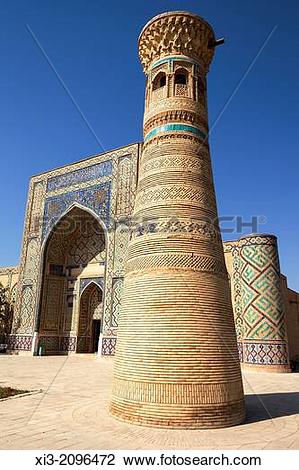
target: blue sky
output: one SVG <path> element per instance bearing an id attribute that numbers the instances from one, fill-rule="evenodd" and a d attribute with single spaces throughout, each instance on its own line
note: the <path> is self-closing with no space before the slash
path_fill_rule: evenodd
<path id="1" fill-rule="evenodd" d="M 255 0 L 248 2 L 237 0 L 166 1 L 114 0 L 107 2 L 96 0 L 81 0 L 1 1 L 0 41 L 1 73 L 0 77 L 1 173 L 0 198 L 0 265 L 18 264 L 29 176 L 103 151 L 33 40 L 26 25 L 30 27 L 64 81 L 106 150 L 125 145 L 142 139 L 142 126 L 144 79 L 137 53 L 137 38 L 142 27 L 152 16 L 167 10 L 184 9 L 200 14 L 211 23 L 218 37 L 226 36 L 226 44 L 218 48 L 208 77 L 209 93 L 209 118 L 212 125 L 231 96 L 236 91 L 214 128 L 210 139 L 219 213 L 226 216 L 235 215 L 242 216 L 246 222 L 253 216 L 264 216 L 268 222 L 260 226 L 260 231 L 274 233 L 278 236 L 282 271 L 289 276 L 289 286 L 299 290 L 299 251 L 298 182 L 299 168 L 297 144 L 298 134 L 298 59 L 299 41 L 298 37 L 299 3 L 295 0 Z M 272 35 L 263 49 L 263 44 L 272 30 Z M 246 71 L 255 58 L 254 64 L 245 77 Z M 223 238 L 236 238 L 237 233 Z M 244 78 L 237 91 L 236 86 Z"/>

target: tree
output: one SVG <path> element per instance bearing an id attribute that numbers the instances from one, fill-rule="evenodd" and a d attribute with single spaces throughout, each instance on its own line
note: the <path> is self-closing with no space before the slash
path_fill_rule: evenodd
<path id="1" fill-rule="evenodd" d="M 10 332 L 12 321 L 13 309 L 9 299 L 9 289 L 3 287 L 0 282 L 0 343 L 6 343 L 8 336 Z"/>

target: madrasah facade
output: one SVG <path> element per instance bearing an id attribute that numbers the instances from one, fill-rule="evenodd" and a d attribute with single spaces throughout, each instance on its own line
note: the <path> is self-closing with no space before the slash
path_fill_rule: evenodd
<path id="1" fill-rule="evenodd" d="M 209 166 L 204 163 L 209 153 L 208 144 L 201 145 L 201 159 L 190 155 L 182 148 L 198 142 L 207 131 L 207 122 L 199 117 L 206 112 L 206 81 L 196 61 L 177 53 L 155 62 L 147 75 L 145 108 L 148 118 L 144 126 L 144 141 L 110 151 L 34 176 L 30 180 L 20 261 L 19 267 L 0 267 L 0 283 L 9 289 L 9 295 L 15 307 L 10 335 L 7 339 L 7 354 L 49 354 L 96 353 L 100 356 L 114 356 L 117 339 L 118 320 L 123 298 L 123 285 L 129 241 L 133 237 L 166 233 L 175 238 L 190 233 L 200 236 L 206 234 L 206 222 L 195 217 L 183 218 L 178 208 L 190 207 L 202 197 L 196 186 L 199 180 L 213 181 Z M 231 296 L 240 362 L 243 366 L 262 371 L 289 372 L 299 360 L 299 294 L 288 288 L 287 279 L 280 270 L 277 240 L 274 235 L 255 233 L 222 243 Z M 157 208 L 173 206 L 172 217 L 154 217 L 149 219 L 132 217 L 134 206 L 145 208 L 149 201 Z M 206 261 L 198 267 L 191 263 L 188 269 L 213 272 L 219 268 L 215 265 Z M 159 145 L 171 137 L 178 146 L 161 155 Z M 150 143 L 156 142 L 157 150 L 144 162 L 143 155 Z M 182 168 L 188 170 L 188 182 L 183 184 L 175 180 Z M 166 170 L 172 176 L 164 187 L 158 176 Z M 150 184 L 150 189 L 140 177 L 140 168 Z M 192 296 L 192 287 L 187 283 L 182 288 Z M 166 261 L 163 252 L 157 254 L 162 264 Z M 146 60 L 145 52 L 140 51 L 141 59 Z M 158 182 L 155 190 L 153 180 Z"/>

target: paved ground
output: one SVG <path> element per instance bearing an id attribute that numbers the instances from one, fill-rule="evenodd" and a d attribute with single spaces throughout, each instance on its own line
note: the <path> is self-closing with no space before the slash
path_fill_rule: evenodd
<path id="1" fill-rule="evenodd" d="M 229 429 L 190 431 L 164 430 L 128 425 L 114 420 L 107 412 L 110 392 L 113 358 L 98 359 L 90 355 L 62 357 L 36 357 L 4 356 L 0 355 L 0 385 L 9 385 L 25 389 L 43 389 L 44 393 L 9 400 L 0 402 L 0 449 L 7 449 L 290 449 L 299 449 L 299 374 L 265 374 L 247 373 L 244 377 L 248 417 L 246 424 Z"/>

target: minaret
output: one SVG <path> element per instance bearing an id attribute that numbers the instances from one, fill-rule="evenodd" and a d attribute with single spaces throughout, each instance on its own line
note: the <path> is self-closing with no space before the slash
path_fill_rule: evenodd
<path id="1" fill-rule="evenodd" d="M 134 224 L 129 247 L 115 361 L 113 388 L 110 410 L 114 417 L 140 425 L 177 428 L 213 428 L 231 426 L 242 422 L 245 416 L 244 399 L 228 279 L 219 229 L 208 142 L 208 127 L 206 93 L 206 74 L 213 55 L 216 42 L 212 27 L 198 15 L 180 11 L 161 14 L 153 18 L 142 30 L 139 40 L 139 55 L 147 78 L 144 123 L 144 145 L 140 165 L 138 187 L 133 216 Z"/>

